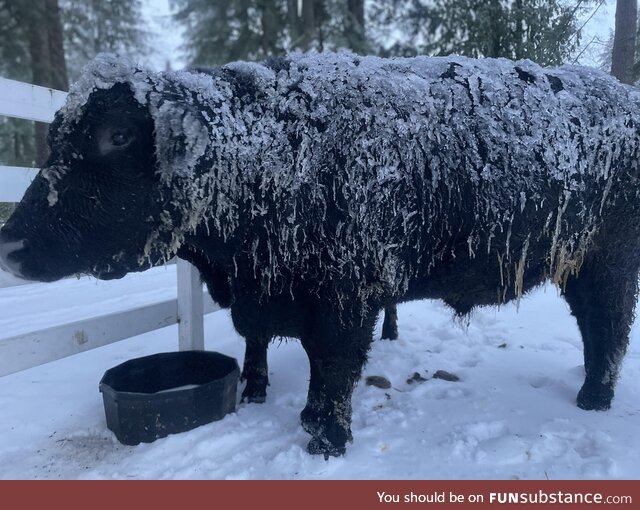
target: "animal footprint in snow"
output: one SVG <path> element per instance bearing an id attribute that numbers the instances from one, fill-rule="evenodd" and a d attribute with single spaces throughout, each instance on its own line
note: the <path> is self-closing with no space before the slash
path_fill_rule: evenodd
<path id="1" fill-rule="evenodd" d="M 536 377 L 529 380 L 529 382 L 530 386 L 537 389 L 549 386 L 552 382 L 550 378 L 541 376 L 543 377 Z"/>

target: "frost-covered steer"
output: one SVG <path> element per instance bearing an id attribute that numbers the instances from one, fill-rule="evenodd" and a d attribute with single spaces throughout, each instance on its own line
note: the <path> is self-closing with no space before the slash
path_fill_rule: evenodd
<path id="1" fill-rule="evenodd" d="M 308 402 L 301 414 L 302 426 L 312 435 L 309 452 L 340 455 L 350 439 L 351 394 L 366 359 L 378 310 L 386 305 L 418 298 L 442 298 L 459 314 L 466 314 L 475 306 L 507 302 L 548 278 L 560 286 L 578 322 L 585 346 L 586 380 L 578 395 L 578 405 L 586 409 L 608 409 L 628 337 L 636 296 L 640 257 L 639 140 L 640 94 L 603 74 L 580 68 L 542 69 L 532 63 L 454 58 L 387 60 L 346 55 L 291 56 L 261 64 L 233 63 L 211 74 L 194 72 L 152 73 L 116 57 L 101 56 L 87 68 L 50 129 L 52 155 L 1 233 L 0 256 L 14 273 L 38 280 L 54 280 L 79 271 L 111 279 L 158 264 L 176 255 L 195 262 L 217 301 L 230 306 L 235 326 L 247 339 L 268 339 L 275 335 L 299 337 L 311 361 Z"/>

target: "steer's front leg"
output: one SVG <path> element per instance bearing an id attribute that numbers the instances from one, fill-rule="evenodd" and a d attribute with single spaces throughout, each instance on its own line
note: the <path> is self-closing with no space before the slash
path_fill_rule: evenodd
<path id="1" fill-rule="evenodd" d="M 351 400 L 353 389 L 361 374 L 372 339 L 375 316 L 356 320 L 357 324 L 352 326 L 342 324 L 342 318 L 336 314 L 327 313 L 320 314 L 317 322 L 309 334 L 302 338 L 302 344 L 309 358 L 310 368 L 310 379 L 307 404 L 301 414 L 301 422 L 303 427 L 312 437 L 308 445 L 308 451 L 313 454 L 323 454 L 326 460 L 330 456 L 338 456 L 345 453 L 347 441 L 352 441 L 350 426 L 352 413 Z"/>
<path id="2" fill-rule="evenodd" d="M 266 389 L 269 384 L 268 376 L 267 353 L 270 337 L 266 336 L 255 335 L 246 338 L 246 345 L 244 363 L 241 378 L 246 384 L 242 394 L 241 400 L 256 403 L 263 403 L 266 399 Z"/>

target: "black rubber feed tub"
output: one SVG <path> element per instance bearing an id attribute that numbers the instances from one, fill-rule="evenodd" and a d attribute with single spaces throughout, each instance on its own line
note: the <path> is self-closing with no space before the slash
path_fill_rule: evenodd
<path id="1" fill-rule="evenodd" d="M 239 377 L 239 368 L 236 359 L 212 351 L 181 351 L 156 354 L 127 361 L 106 371 L 98 387 L 103 396 L 107 425 L 121 443 L 128 445 L 150 442 L 167 435 L 182 432 L 222 418 L 235 410 L 237 385 Z"/>

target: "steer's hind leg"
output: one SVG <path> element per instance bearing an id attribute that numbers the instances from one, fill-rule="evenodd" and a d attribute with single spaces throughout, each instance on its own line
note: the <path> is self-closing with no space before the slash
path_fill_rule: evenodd
<path id="1" fill-rule="evenodd" d="M 312 332 L 302 338 L 302 344 L 309 357 L 310 369 L 310 379 L 307 404 L 301 414 L 301 422 L 303 427 L 312 437 L 307 450 L 313 454 L 322 454 L 326 457 L 345 454 L 346 442 L 352 440 L 350 427 L 352 411 L 351 398 L 354 387 L 359 379 L 372 339 L 375 316 L 367 318 L 361 323 L 357 318 L 357 325 L 351 327 L 341 326 L 341 320 L 339 316 L 324 315 L 317 327 L 312 328 Z"/>
<path id="2" fill-rule="evenodd" d="M 397 309 L 396 305 L 390 305 L 384 308 L 384 317 L 381 336 L 382 339 L 396 340 L 398 337 L 398 329 L 397 322 L 398 318 L 397 313 Z"/>
<path id="3" fill-rule="evenodd" d="M 578 324 L 584 344 L 584 358 L 586 378 L 577 398 L 578 407 L 589 410 L 605 410 L 609 408 L 614 394 L 614 388 L 628 343 L 629 334 L 636 304 L 638 265 L 634 255 L 622 250 L 614 255 L 599 252 L 597 256 L 587 260 L 576 277 L 570 277 L 566 285 L 564 295 Z"/>
<path id="4" fill-rule="evenodd" d="M 266 389 L 269 384 L 268 376 L 267 355 L 268 345 L 271 339 L 267 336 L 263 336 L 257 335 L 246 338 L 246 345 L 244 362 L 241 380 L 247 381 L 240 400 L 257 403 L 263 403 L 266 399 Z"/>

